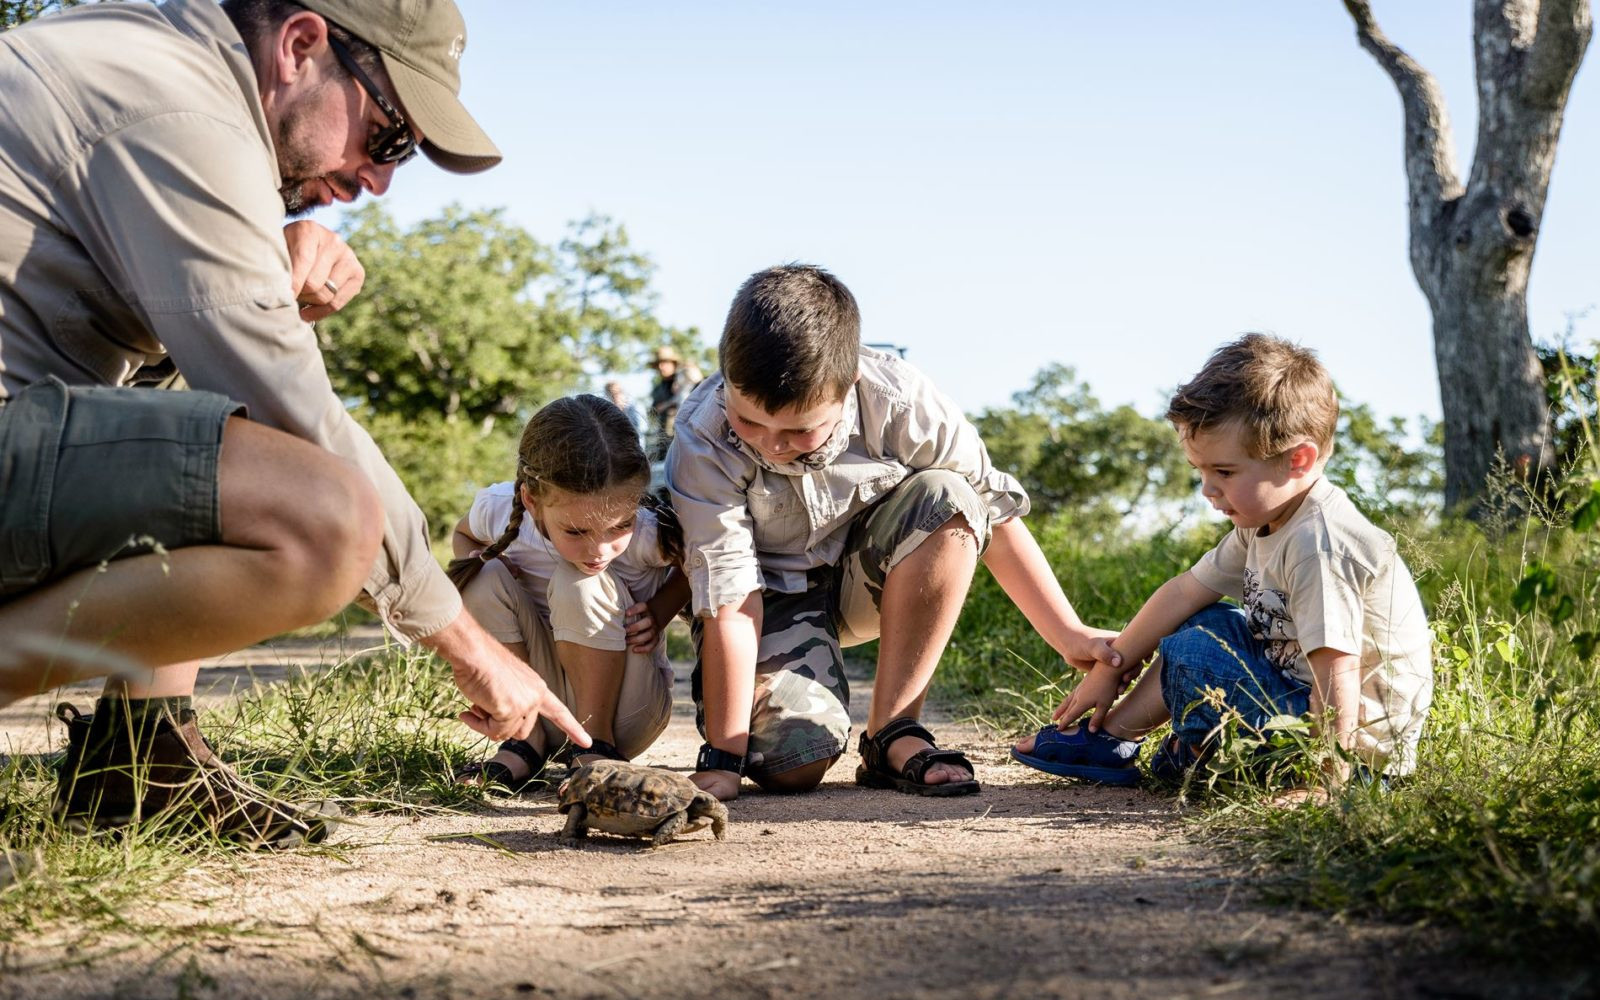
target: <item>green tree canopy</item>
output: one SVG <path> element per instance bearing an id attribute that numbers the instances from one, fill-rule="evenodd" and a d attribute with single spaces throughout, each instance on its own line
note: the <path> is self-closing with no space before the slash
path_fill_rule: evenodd
<path id="1" fill-rule="evenodd" d="M 58 10 L 77 5 L 81 0 L 0 0 L 0 30 L 6 29 Z"/>
<path id="2" fill-rule="evenodd" d="M 563 241 L 551 247 L 505 219 L 502 211 L 466 211 L 455 205 L 404 230 L 376 203 L 347 215 L 343 234 L 367 270 L 364 290 L 347 308 L 317 324 L 317 333 L 334 387 L 373 435 L 424 510 L 437 537 L 447 534 L 479 486 L 513 475 L 516 442 L 526 418 L 542 404 L 616 370 L 638 371 L 662 342 L 701 354 L 695 330 L 664 327 L 654 316 L 653 262 L 630 245 L 625 231 L 603 215 L 573 223 Z"/>
<path id="3" fill-rule="evenodd" d="M 1053 363 L 1037 373 L 1030 387 L 1013 395 L 1013 408 L 985 410 L 974 419 L 996 466 L 1017 475 L 1031 496 L 1035 510 L 1041 513 L 1065 509 L 1126 515 L 1151 501 L 1183 499 L 1191 490 L 1187 464 L 1173 432 L 1163 421 L 1145 417 L 1127 405 L 1106 411 L 1071 367 Z"/>
<path id="4" fill-rule="evenodd" d="M 1127 516 L 1161 503 L 1186 501 L 1194 496 L 1197 481 L 1174 431 L 1164 420 L 1142 416 L 1128 405 L 1105 411 L 1071 367 L 1053 364 L 1038 372 L 1031 387 L 1014 395 L 1012 408 L 986 410 L 974 419 L 996 466 L 1019 476 L 1039 513 L 1070 511 L 1082 531 L 1116 529 Z M 1367 405 L 1343 401 L 1334 451 L 1325 473 L 1370 514 L 1386 520 L 1436 514 L 1443 480 L 1440 425 L 1423 420 L 1416 435 L 1400 417 L 1381 421 Z"/>

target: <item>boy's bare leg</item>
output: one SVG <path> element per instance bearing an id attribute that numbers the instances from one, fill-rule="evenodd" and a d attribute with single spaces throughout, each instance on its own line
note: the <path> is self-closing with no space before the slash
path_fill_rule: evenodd
<path id="1" fill-rule="evenodd" d="M 895 717 L 919 718 L 931 679 L 952 633 L 969 588 L 978 560 L 978 542 L 964 515 L 958 514 L 939 528 L 887 574 L 880 603 L 880 632 L 878 665 L 868 720 L 868 733 L 876 733 Z M 888 749 L 888 763 L 898 771 L 914 753 L 930 748 L 929 744 L 912 736 L 896 740 Z M 929 767 L 924 779 L 928 784 L 970 780 L 973 776 L 965 769 L 943 763 Z"/>
<path id="2" fill-rule="evenodd" d="M 381 543 L 384 515 L 373 487 L 354 467 L 321 448 L 287 434 L 234 417 L 226 423 L 219 467 L 222 543 L 141 555 L 82 570 L 0 606 L 0 636 L 29 635 L 47 640 L 63 637 L 110 650 L 139 663 L 164 665 L 127 690 L 191 694 L 197 658 L 233 651 L 291 629 L 320 621 L 339 610 L 360 591 Z M 63 680 L 48 652 L 25 656 L 5 688 L 18 697 L 41 692 Z M 73 666 L 77 677 L 105 675 L 112 667 Z"/>
<path id="3" fill-rule="evenodd" d="M 1102 729 L 1118 738 L 1128 740 L 1140 739 L 1170 719 L 1161 688 L 1159 668 L 1152 666 L 1130 692 L 1109 710 Z"/>

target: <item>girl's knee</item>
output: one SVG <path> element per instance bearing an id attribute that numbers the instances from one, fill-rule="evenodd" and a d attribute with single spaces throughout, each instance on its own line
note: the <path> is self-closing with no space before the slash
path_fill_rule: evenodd
<path id="1" fill-rule="evenodd" d="M 619 750 L 630 759 L 637 757 L 654 744 L 664 732 L 670 722 L 671 703 L 670 693 L 664 704 L 658 704 L 637 709 L 625 714 L 619 709 L 613 728 L 615 742 Z"/>
<path id="2" fill-rule="evenodd" d="M 481 620 L 495 609 L 514 609 L 517 584 L 511 570 L 502 559 L 495 558 L 483 563 L 478 572 L 462 591 L 463 606 L 476 618 Z"/>

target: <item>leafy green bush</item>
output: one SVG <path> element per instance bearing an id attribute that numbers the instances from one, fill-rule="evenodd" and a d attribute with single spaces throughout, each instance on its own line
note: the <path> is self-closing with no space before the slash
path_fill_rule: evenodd
<path id="1" fill-rule="evenodd" d="M 405 230 L 375 203 L 348 215 L 344 235 L 365 266 L 367 278 L 361 294 L 339 313 L 316 324 L 333 388 L 372 435 L 426 514 L 434 540 L 445 538 L 480 486 L 512 477 L 516 444 L 527 417 L 549 400 L 589 387 L 610 372 L 643 370 L 645 360 L 659 345 L 672 344 L 688 358 L 707 358 L 694 329 L 667 328 L 654 317 L 653 262 L 630 245 L 625 228 L 598 214 L 572 224 L 565 239 L 549 246 L 506 220 L 502 211 L 468 212 L 454 206 Z"/>

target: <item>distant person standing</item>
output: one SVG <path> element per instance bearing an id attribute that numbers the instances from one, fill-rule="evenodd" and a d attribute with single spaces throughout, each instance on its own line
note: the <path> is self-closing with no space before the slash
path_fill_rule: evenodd
<path id="1" fill-rule="evenodd" d="M 695 384 L 677 352 L 670 345 L 657 349 L 655 365 L 659 377 L 651 392 L 651 411 L 655 435 L 654 448 L 651 452 L 652 459 L 663 460 L 675 434 L 676 417 L 681 404 Z"/>
<path id="2" fill-rule="evenodd" d="M 645 415 L 638 405 L 628 395 L 620 383 L 614 380 L 606 382 L 605 389 L 608 398 L 625 416 L 643 445 L 648 453 L 647 426 Z"/>

